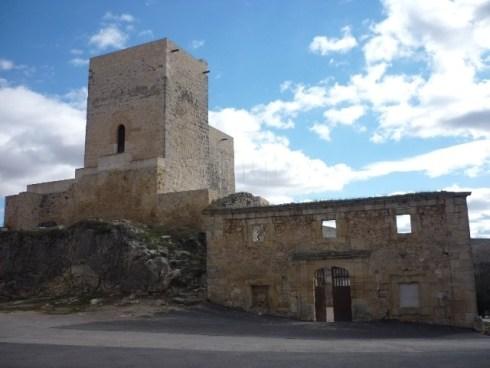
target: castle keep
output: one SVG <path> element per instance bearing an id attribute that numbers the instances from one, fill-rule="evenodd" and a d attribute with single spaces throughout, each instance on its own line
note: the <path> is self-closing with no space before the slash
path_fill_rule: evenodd
<path id="1" fill-rule="evenodd" d="M 471 193 L 435 192 L 359 199 L 271 205 L 264 199 L 241 193 L 235 194 L 233 138 L 208 125 L 207 64 L 195 59 L 168 40 L 161 40 L 90 59 L 84 167 L 76 170 L 74 179 L 29 185 L 26 191 L 6 198 L 5 225 L 11 229 L 28 229 L 56 224 L 69 225 L 87 218 L 126 219 L 144 223 L 193 228 L 206 232 L 208 295 L 210 301 L 228 306 L 308 320 L 333 321 L 396 319 L 472 327 L 476 314 L 475 281 L 472 258 L 466 197 Z"/>
<path id="2" fill-rule="evenodd" d="M 76 170 L 75 179 L 29 185 L 26 192 L 6 198 L 5 225 L 13 229 L 29 229 L 45 224 L 69 225 L 86 218 L 118 219 L 123 218 L 146 223 L 201 227 L 201 211 L 214 199 L 234 192 L 233 138 L 208 125 L 208 96 L 207 65 L 204 61 L 195 59 L 170 41 L 165 39 L 90 59 L 84 167 Z"/>

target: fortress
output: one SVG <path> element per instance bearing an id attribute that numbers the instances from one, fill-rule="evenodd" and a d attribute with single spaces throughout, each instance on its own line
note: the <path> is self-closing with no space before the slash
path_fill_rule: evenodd
<path id="1" fill-rule="evenodd" d="M 170 41 L 165 39 L 90 59 L 89 73 L 84 167 L 76 170 L 75 179 L 29 185 L 26 192 L 6 198 L 5 226 L 12 229 L 29 229 L 48 224 L 69 225 L 86 218 L 99 218 L 107 220 L 123 218 L 144 223 L 201 227 L 201 212 L 212 200 L 235 192 L 233 138 L 208 125 L 208 88 L 207 65 L 204 61 L 195 59 Z"/>
<path id="2" fill-rule="evenodd" d="M 214 302 L 228 306 L 316 321 L 395 319 L 472 327 L 476 316 L 475 280 L 471 249 L 466 197 L 471 193 L 435 192 L 360 199 L 312 202 L 271 206 L 263 199 L 244 194 L 235 194 L 233 138 L 208 125 L 207 64 L 195 59 L 166 39 L 93 58 L 90 62 L 84 168 L 77 169 L 74 179 L 29 185 L 27 191 L 6 198 L 5 225 L 14 230 L 56 225 L 69 225 L 87 218 L 127 219 L 148 224 L 194 228 L 206 233 L 208 298 Z"/>

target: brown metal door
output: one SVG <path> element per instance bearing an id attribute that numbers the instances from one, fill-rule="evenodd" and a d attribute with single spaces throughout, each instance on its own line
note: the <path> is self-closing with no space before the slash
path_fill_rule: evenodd
<path id="1" fill-rule="evenodd" d="M 333 297 L 334 313 L 334 317 L 335 321 L 352 321 L 351 301 L 350 280 L 349 275 L 347 270 L 343 268 L 333 267 L 332 270 Z"/>

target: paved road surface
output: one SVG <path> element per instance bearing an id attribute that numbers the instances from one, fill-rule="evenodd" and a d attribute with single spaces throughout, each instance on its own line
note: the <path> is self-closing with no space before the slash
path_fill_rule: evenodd
<path id="1" fill-rule="evenodd" d="M 392 322 L 328 324 L 293 321 L 279 318 L 257 316 L 215 307 L 201 307 L 146 317 L 134 318 L 115 310 L 67 315 L 50 315 L 32 312 L 0 313 L 0 367 L 207 367 L 368 367 L 372 368 L 395 367 L 413 367 L 436 368 L 462 367 L 467 368 L 490 367 L 490 339 L 471 330 Z"/>

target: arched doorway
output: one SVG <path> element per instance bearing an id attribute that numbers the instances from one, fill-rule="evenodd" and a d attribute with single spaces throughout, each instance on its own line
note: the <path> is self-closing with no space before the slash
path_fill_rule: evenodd
<path id="1" fill-rule="evenodd" d="M 315 321 L 352 321 L 350 281 L 349 274 L 346 269 L 338 267 L 331 268 L 323 268 L 316 271 L 314 280 L 315 292 Z"/>

